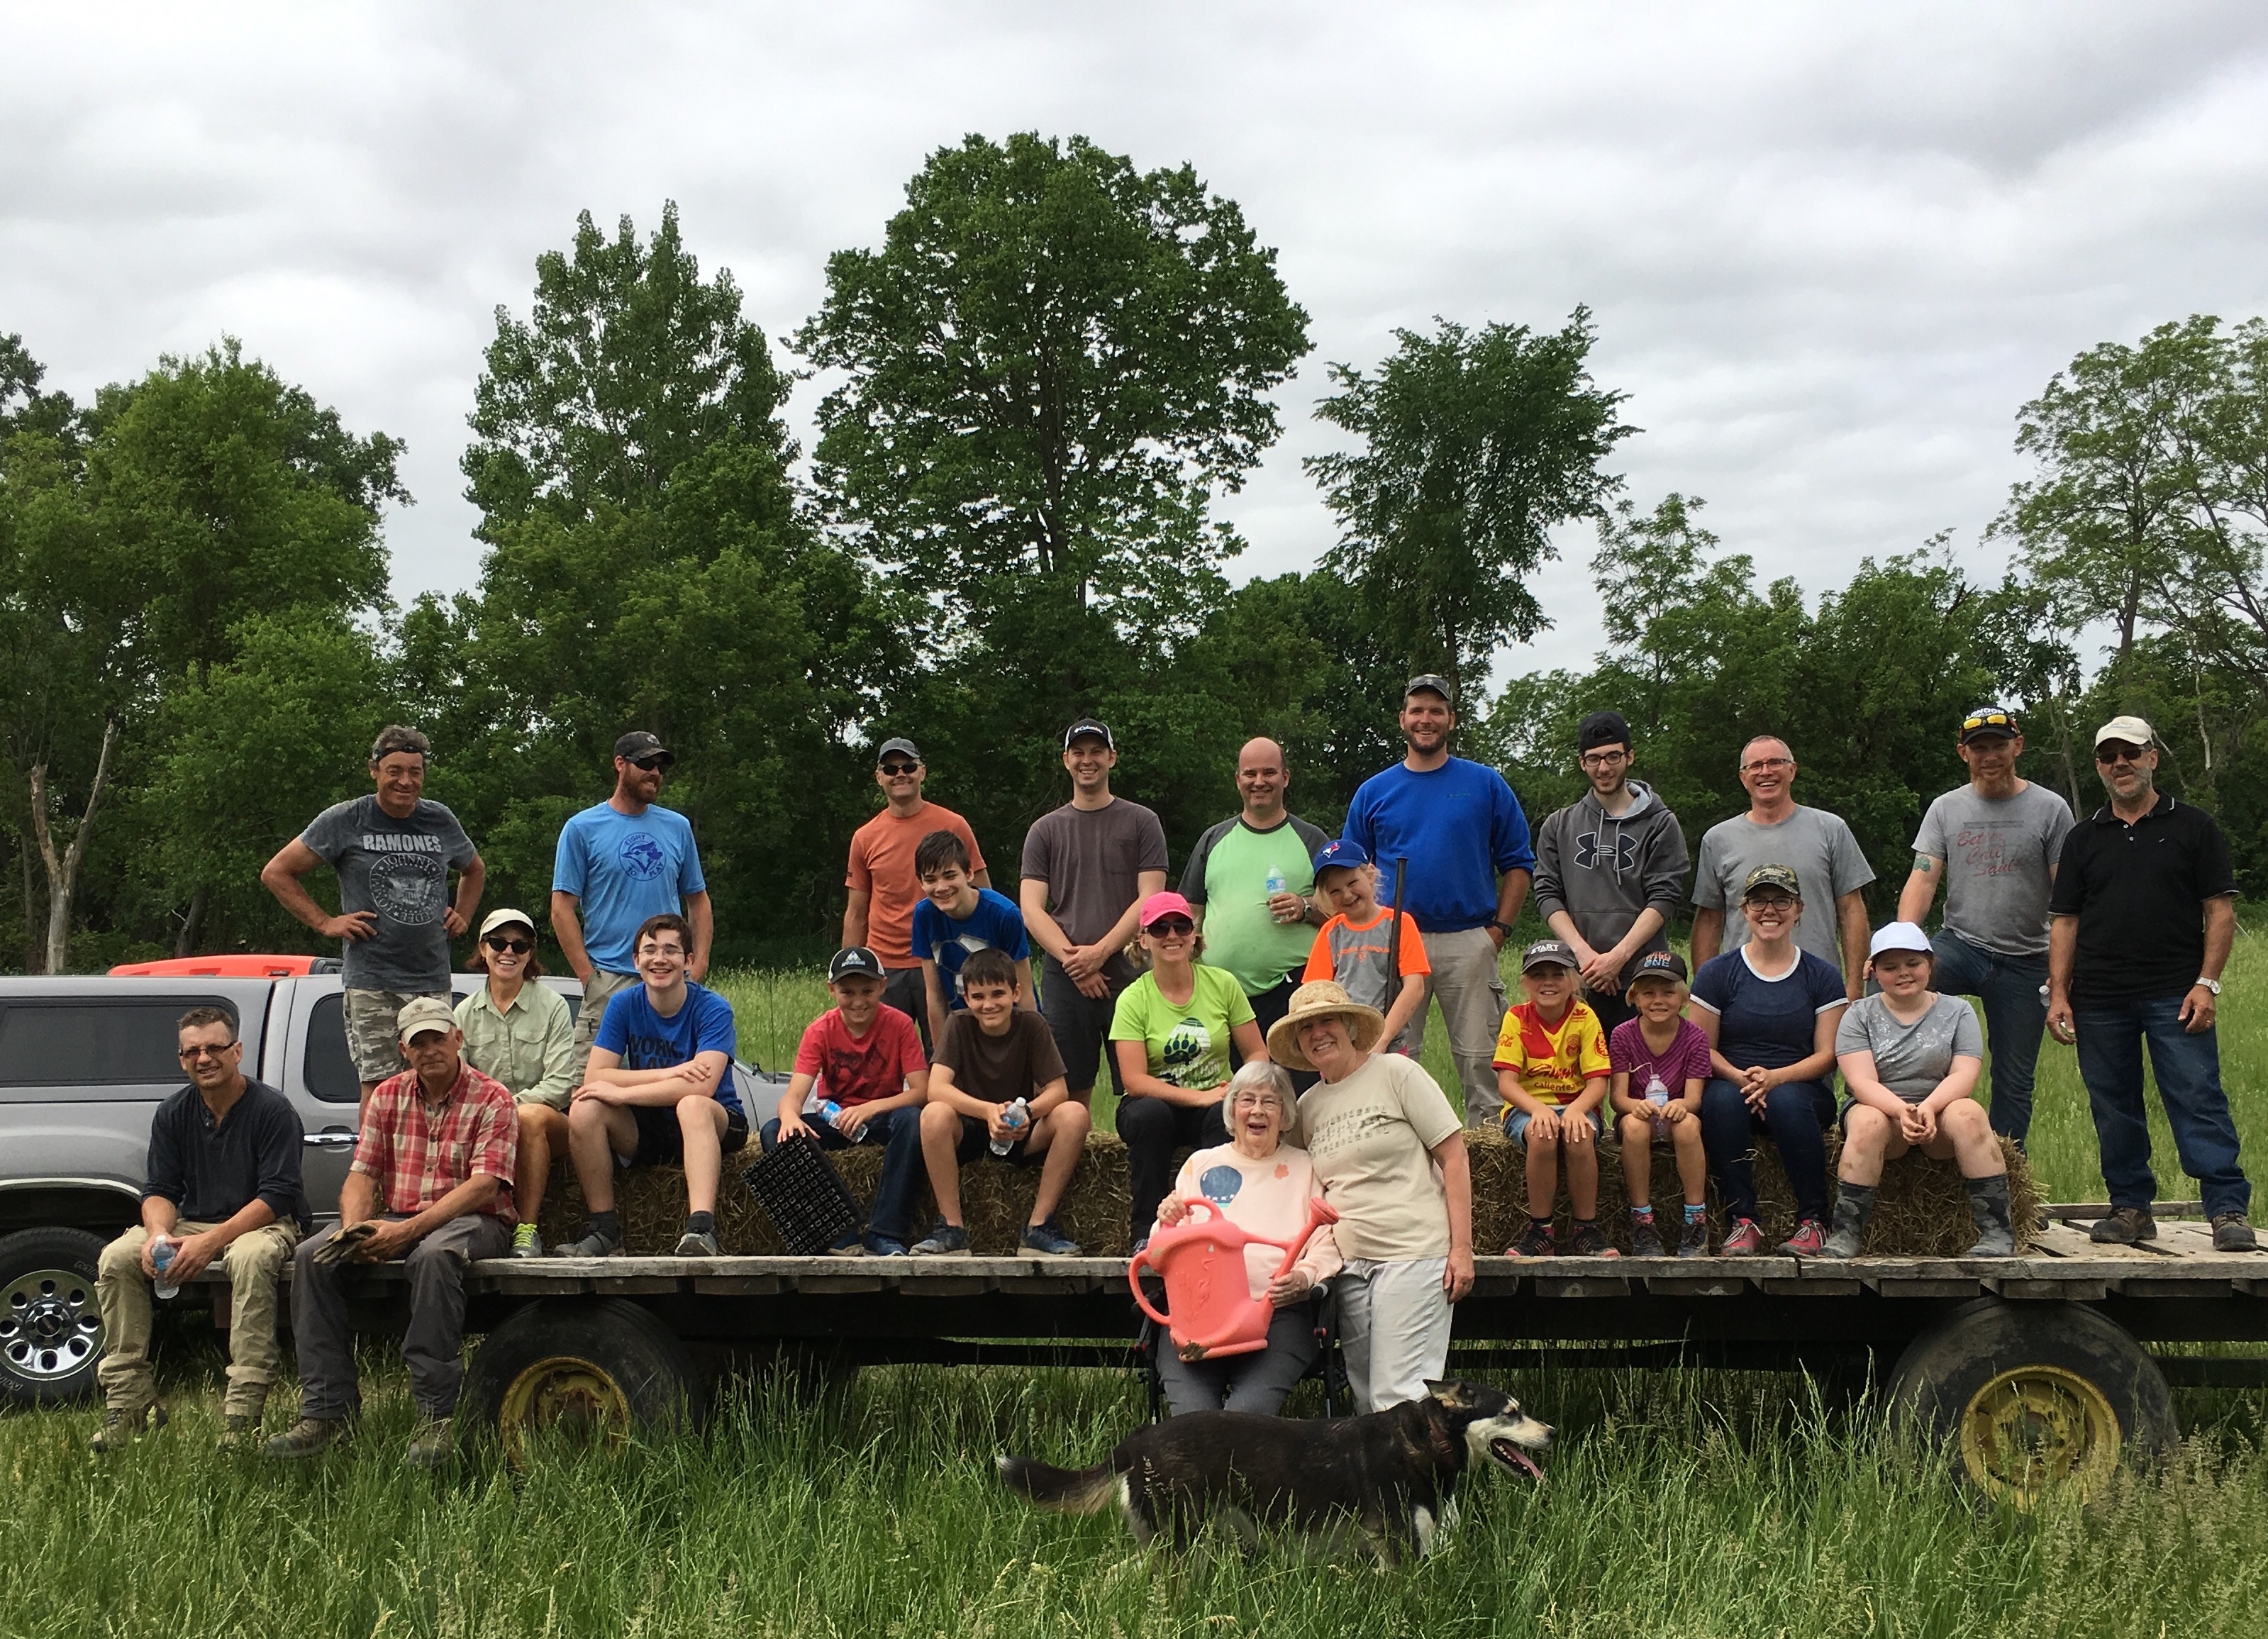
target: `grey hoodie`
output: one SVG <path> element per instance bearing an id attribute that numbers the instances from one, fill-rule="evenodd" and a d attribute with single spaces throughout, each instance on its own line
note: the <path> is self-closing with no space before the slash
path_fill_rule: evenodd
<path id="1" fill-rule="evenodd" d="M 1609 816 L 1594 791 L 1550 815 L 1535 832 L 1534 894 L 1537 912 L 1547 920 L 1557 911 L 1568 911 L 1587 944 L 1603 952 L 1620 941 L 1649 904 L 1671 921 L 1680 910 L 1689 864 L 1687 844 L 1676 817 L 1639 781 L 1629 784 L 1634 801 L 1620 817 Z M 1668 948 L 1665 936 L 1658 931 L 1640 952 Z"/>

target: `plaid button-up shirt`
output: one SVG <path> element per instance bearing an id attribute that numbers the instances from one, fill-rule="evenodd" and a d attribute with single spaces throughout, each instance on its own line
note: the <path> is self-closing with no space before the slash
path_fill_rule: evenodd
<path id="1" fill-rule="evenodd" d="M 384 1211 L 415 1215 L 478 1172 L 498 1179 L 500 1187 L 480 1210 L 511 1225 L 518 1221 L 512 1189 L 516 1167 L 518 1118 L 512 1096 L 504 1085 L 460 1059 L 460 1076 L 437 1106 L 425 1104 L 416 1070 L 406 1070 L 379 1084 L 372 1092 L 368 1116 L 359 1137 L 350 1170 L 379 1180 Z"/>

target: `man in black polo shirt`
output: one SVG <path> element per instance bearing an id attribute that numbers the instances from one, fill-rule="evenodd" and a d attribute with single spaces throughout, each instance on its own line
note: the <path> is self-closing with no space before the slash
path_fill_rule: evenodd
<path id="1" fill-rule="evenodd" d="M 139 1224 L 107 1246 L 99 1260 L 98 1299 L 105 1328 L 106 1354 L 97 1371 L 107 1400 L 105 1422 L 91 1444 L 98 1454 L 117 1451 L 139 1436 L 155 1410 L 157 1425 L 164 1424 L 149 1358 L 152 1290 L 159 1246 L 172 1249 L 161 1283 L 178 1287 L 218 1260 L 231 1281 L 232 1315 L 223 1449 L 248 1444 L 257 1434 L 267 1396 L 278 1371 L 277 1286 L 281 1270 L 312 1221 L 301 1180 L 302 1123 L 283 1093 L 241 1074 L 242 1046 L 231 1012 L 210 1006 L 193 1008 L 178 1020 L 179 1057 L 192 1083 L 164 1100 L 152 1120 Z"/>
<path id="2" fill-rule="evenodd" d="M 2257 1242 L 2248 1219 L 2250 1184 L 2240 1165 L 2238 1138 L 2220 1077 L 2214 1024 L 2220 975 L 2234 944 L 2234 885 L 2227 837 L 2210 814 L 2154 790 L 2158 755 L 2151 726 L 2139 717 L 2121 716 L 2103 726 L 2095 737 L 2097 768 L 2111 802 L 2070 830 L 2051 893 L 2048 1028 L 2059 1041 L 2076 1041 L 2080 1069 L 2089 1095 L 2112 1212 L 2090 1231 L 2095 1241 L 2130 1245 L 2157 1235 L 2150 1208 L 2157 1194 L 2143 1095 L 2142 1044 L 2146 1041 L 2182 1167 L 2198 1182 L 2217 1251 L 2252 1251 Z"/>

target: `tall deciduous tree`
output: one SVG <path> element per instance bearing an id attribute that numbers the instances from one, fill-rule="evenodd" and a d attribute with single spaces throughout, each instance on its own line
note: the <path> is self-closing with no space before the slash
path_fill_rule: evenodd
<path id="1" fill-rule="evenodd" d="M 1476 332 L 1442 320 L 1432 334 L 1397 329 L 1398 349 L 1373 373 L 1336 364 L 1329 373 L 1341 390 L 1319 403 L 1317 415 L 1363 439 L 1363 449 L 1306 459 L 1341 525 L 1342 539 L 1326 562 L 1358 582 L 1372 610 L 1415 669 L 1441 670 L 1455 685 L 1479 676 L 1503 643 L 1529 639 L 1548 622 L 1525 581 L 1553 552 L 1549 532 L 1567 520 L 1596 515 L 1619 482 L 1601 468 L 1616 444 L 1636 430 L 1617 422 L 1623 394 L 1596 386 L 1587 368 L 1594 336 L 1587 311 L 1579 307 L 1559 332 L 1538 335 L 1523 326 L 1491 323 Z"/>

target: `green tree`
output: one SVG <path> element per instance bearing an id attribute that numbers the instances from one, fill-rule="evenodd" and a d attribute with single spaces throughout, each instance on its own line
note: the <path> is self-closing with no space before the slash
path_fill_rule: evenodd
<path id="1" fill-rule="evenodd" d="M 1558 333 L 1535 335 L 1525 327 L 1492 322 L 1476 333 L 1444 319 L 1432 335 L 1397 329 L 1397 349 L 1373 375 L 1343 364 L 1329 367 L 1340 391 L 1320 402 L 1316 415 L 1363 439 L 1363 450 L 1307 458 L 1305 467 L 1322 484 L 1343 534 L 1325 562 L 1357 581 L 1374 617 L 1414 670 L 1440 670 L 1455 685 L 1484 676 L 1490 659 L 1505 643 L 1528 640 L 1548 622 L 1526 579 L 1555 553 L 1550 532 L 1569 519 L 1597 516 L 1620 481 L 1601 470 L 1615 445 L 1636 430 L 1617 423 L 1622 394 L 1595 386 L 1587 364 L 1594 337 L 1587 310 L 1579 307 Z"/>

